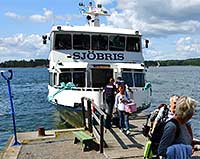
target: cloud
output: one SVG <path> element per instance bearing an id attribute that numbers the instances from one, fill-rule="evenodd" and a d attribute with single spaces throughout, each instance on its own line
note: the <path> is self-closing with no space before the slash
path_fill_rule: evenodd
<path id="1" fill-rule="evenodd" d="M 189 37 L 183 37 L 177 40 L 176 45 L 176 51 L 179 56 L 184 59 L 185 58 L 191 57 L 190 58 L 200 57 L 200 40 L 197 40 L 192 38 L 188 36 Z"/>
<path id="2" fill-rule="evenodd" d="M 147 50 L 146 49 L 143 53 L 144 55 L 144 59 L 149 60 L 159 60 L 163 58 L 162 52 L 157 50 L 151 49 Z"/>
<path id="3" fill-rule="evenodd" d="M 114 0 L 95 0 L 96 4 L 100 4 L 104 5 L 112 3 Z"/>
<path id="4" fill-rule="evenodd" d="M 199 16 L 200 12 L 199 7 L 200 9 L 200 1 L 197 0 L 186 2 L 186 0 L 175 1 L 175 0 L 164 1 L 156 0 L 145 0 L 141 1 L 135 0 L 129 1 L 131 0 L 116 0 L 117 5 L 110 9 L 111 16 L 107 17 L 108 21 L 108 24 L 116 27 L 120 27 L 122 26 L 127 28 L 131 28 L 135 30 L 140 30 L 144 34 L 151 36 L 166 36 L 179 33 L 181 34 L 194 33 L 199 33 L 200 27 L 200 21 Z"/>
<path id="5" fill-rule="evenodd" d="M 43 13 L 44 11 L 43 15 L 36 14 L 32 15 L 29 17 L 31 21 L 36 22 L 45 22 L 53 20 L 54 16 L 53 12 L 52 11 L 45 8 L 43 9 Z"/>
<path id="6" fill-rule="evenodd" d="M 13 19 L 18 20 L 28 20 L 35 23 L 42 23 L 51 22 L 55 23 L 59 22 L 60 24 L 61 20 L 64 24 L 69 23 L 71 22 L 69 21 L 76 20 L 80 20 L 81 17 L 83 17 L 79 14 L 74 14 L 58 15 L 54 15 L 53 11 L 46 8 L 43 8 L 43 14 L 35 14 L 28 16 L 23 16 L 16 14 L 18 13 L 10 12 L 6 12 L 5 15 L 6 16 Z"/>
<path id="7" fill-rule="evenodd" d="M 0 54 L 1 60 L 0 62 L 8 60 L 16 60 L 16 59 L 20 60 L 24 59 L 27 60 L 39 58 L 48 58 L 48 56 L 49 50 L 47 45 L 43 45 L 42 43 L 42 39 L 40 35 L 33 34 L 29 35 L 19 34 L 18 35 L 2 38 L 0 38 Z"/>
<path id="8" fill-rule="evenodd" d="M 12 12 L 6 12 L 4 15 L 13 19 L 20 20 L 22 20 L 26 17 L 18 15 L 16 13 Z"/>

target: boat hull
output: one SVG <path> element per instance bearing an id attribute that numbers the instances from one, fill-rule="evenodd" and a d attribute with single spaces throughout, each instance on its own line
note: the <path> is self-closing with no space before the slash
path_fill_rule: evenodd
<path id="1" fill-rule="evenodd" d="M 54 96 L 52 95 L 59 91 L 60 90 L 49 86 L 49 97 L 53 97 L 54 98 L 49 98 L 51 103 L 55 105 L 56 109 L 59 111 L 61 119 L 62 119 L 69 124 L 74 127 L 83 127 L 83 116 L 82 112 L 81 99 L 82 97 L 86 97 L 93 100 L 95 105 L 99 106 L 101 109 L 105 109 L 105 104 L 103 98 L 103 92 L 101 91 L 91 91 L 91 87 L 90 89 L 78 90 L 80 89 L 72 90 L 63 90 Z M 129 97 L 134 100 L 137 106 L 137 111 L 139 112 L 146 109 L 150 107 L 151 103 L 151 94 L 149 89 L 145 90 L 144 90 L 140 88 L 135 88 L 133 89 L 134 93 L 128 92 Z M 85 100 L 84 104 L 86 107 L 87 103 Z"/>
<path id="2" fill-rule="evenodd" d="M 62 120 L 63 120 L 73 127 L 79 128 L 77 127 L 82 127 L 84 126 L 83 119 L 83 115 L 81 106 L 79 107 L 74 108 L 76 107 L 65 106 L 63 105 L 54 104 L 56 109 L 59 111 L 59 114 Z"/>

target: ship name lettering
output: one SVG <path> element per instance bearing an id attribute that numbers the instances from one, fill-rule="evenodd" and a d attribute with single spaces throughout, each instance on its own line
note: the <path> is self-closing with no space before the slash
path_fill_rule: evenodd
<path id="1" fill-rule="evenodd" d="M 90 51 L 86 52 L 74 52 L 73 55 L 73 59 L 77 60 L 79 59 L 83 60 L 87 60 L 87 59 L 92 61 L 93 60 L 106 60 L 113 61 L 120 60 L 120 61 L 124 60 L 124 54 L 122 53 L 99 53 L 101 52 L 96 53 L 93 51 Z"/>

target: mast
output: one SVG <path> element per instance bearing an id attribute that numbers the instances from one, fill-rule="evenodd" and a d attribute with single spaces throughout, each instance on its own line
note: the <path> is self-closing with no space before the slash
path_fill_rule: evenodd
<path id="1" fill-rule="evenodd" d="M 89 26 L 98 27 L 100 26 L 100 21 L 99 16 L 111 16 L 107 13 L 108 12 L 102 9 L 102 4 L 97 4 L 95 8 L 95 6 L 93 6 L 92 1 L 91 3 L 90 1 L 88 6 L 86 6 L 82 3 L 79 3 L 79 6 L 82 7 L 81 11 L 82 13 L 87 15 L 86 18 L 88 21 Z M 87 8 L 88 10 L 87 12 L 84 8 Z"/>

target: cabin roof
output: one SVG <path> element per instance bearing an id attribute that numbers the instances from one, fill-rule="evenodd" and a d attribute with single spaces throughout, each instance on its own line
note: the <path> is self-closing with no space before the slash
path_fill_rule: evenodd
<path id="1" fill-rule="evenodd" d="M 79 32 L 86 32 L 101 33 L 110 34 L 108 33 L 115 34 L 120 34 L 131 35 L 135 35 L 135 31 L 131 29 L 125 29 L 117 28 L 103 27 L 99 27 L 83 26 L 62 26 L 57 25 L 52 27 L 52 31 L 59 31 L 60 28 L 60 31 L 64 31 Z M 141 35 L 140 33 L 138 34 L 137 35 Z"/>

